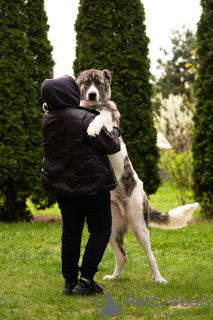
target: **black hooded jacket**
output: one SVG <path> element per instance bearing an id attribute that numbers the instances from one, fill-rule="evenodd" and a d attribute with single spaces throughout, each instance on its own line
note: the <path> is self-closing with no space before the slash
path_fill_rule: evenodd
<path id="1" fill-rule="evenodd" d="M 41 90 L 43 97 L 48 106 L 49 111 L 44 114 L 42 121 L 43 150 L 44 152 L 41 174 L 41 179 L 42 187 L 47 191 L 51 193 L 72 196 L 92 195 L 109 191 L 114 189 L 117 184 L 116 178 L 107 155 L 117 153 L 120 149 L 119 137 L 120 133 L 119 129 L 115 128 L 110 132 L 104 127 L 96 138 L 89 138 L 86 132 L 89 123 L 100 113 L 95 110 L 79 106 L 80 102 L 80 91 L 78 85 L 72 77 L 67 76 L 57 78 L 44 80 Z"/>

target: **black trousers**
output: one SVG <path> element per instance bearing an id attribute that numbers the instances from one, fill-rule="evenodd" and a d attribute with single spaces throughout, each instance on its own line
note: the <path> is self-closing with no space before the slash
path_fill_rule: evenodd
<path id="1" fill-rule="evenodd" d="M 70 282 L 77 282 L 79 269 L 81 273 L 81 277 L 92 280 L 95 274 L 98 270 L 98 266 L 102 258 L 110 238 L 112 221 L 111 215 L 110 192 L 90 196 L 72 197 L 59 195 L 55 195 L 61 211 L 63 221 L 62 242 L 62 273 L 64 278 Z M 85 221 L 85 218 L 88 226 L 88 230 L 90 234 L 84 253 L 81 267 L 78 266 L 80 256 L 82 232 Z"/>

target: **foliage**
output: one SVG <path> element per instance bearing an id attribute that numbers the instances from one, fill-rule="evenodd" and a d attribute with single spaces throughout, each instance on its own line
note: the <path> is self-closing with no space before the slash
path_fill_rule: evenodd
<path id="1" fill-rule="evenodd" d="M 192 129 L 194 124 L 192 120 L 194 109 L 193 105 L 188 103 L 186 106 L 184 96 L 170 94 L 167 98 L 163 98 L 162 94 L 158 94 L 153 98 L 154 104 L 157 100 L 160 106 L 158 112 L 155 113 L 155 124 L 158 131 L 162 132 L 164 136 L 168 139 L 173 148 L 177 153 L 182 152 L 187 152 L 191 147 L 191 141 Z"/>
<path id="2" fill-rule="evenodd" d="M 191 70 L 192 64 L 195 68 L 194 54 L 193 53 L 196 48 L 196 42 L 195 33 L 191 30 L 183 26 L 181 30 L 172 31 L 174 32 L 171 38 L 172 46 L 172 58 L 165 63 L 160 58 L 158 61 L 159 65 L 158 68 L 164 70 L 160 78 L 156 83 L 156 91 L 162 93 L 164 98 L 168 98 L 169 94 L 173 93 L 175 95 L 186 95 L 189 101 L 192 102 L 194 98 L 193 98 L 191 90 L 191 86 L 194 82 L 195 74 L 187 71 Z M 169 54 L 165 49 L 160 49 L 164 52 L 165 56 L 168 56 Z"/>
<path id="3" fill-rule="evenodd" d="M 55 204 L 50 207 L 49 206 L 44 209 L 39 208 L 36 206 L 34 204 L 31 200 L 31 198 L 28 198 L 27 201 L 27 206 L 32 214 L 33 214 L 33 216 L 37 215 L 44 216 L 57 215 L 61 215 L 61 212 L 59 208 L 57 203 L 53 203 Z"/>
<path id="4" fill-rule="evenodd" d="M 156 139 L 157 135 L 154 127 L 152 107 L 151 101 L 152 87 L 149 82 L 150 78 L 148 52 L 148 44 L 149 40 L 146 33 L 144 8 L 140 0 L 105 1 L 91 0 L 81 0 L 77 19 L 75 25 L 75 29 L 77 33 L 76 59 L 73 65 L 76 77 L 79 72 L 88 69 L 109 69 L 112 73 L 112 100 L 116 102 L 122 115 L 121 126 L 122 135 L 127 147 L 131 160 L 136 171 L 143 181 L 147 193 L 150 194 L 156 191 L 160 182 L 157 163 L 159 156 L 158 150 L 156 144 Z"/>
<path id="5" fill-rule="evenodd" d="M 198 24 L 197 35 L 197 44 L 198 46 L 196 54 L 199 67 L 197 70 L 197 78 L 195 84 L 195 91 L 197 100 L 194 117 L 195 125 L 193 144 L 193 151 L 194 171 L 193 169 L 194 185 L 193 187 L 196 198 L 201 204 L 204 214 L 213 214 L 213 132 L 213 54 L 212 30 L 213 20 L 213 5 L 211 0 L 201 0 L 201 4 L 203 8 L 203 11 Z"/>
<path id="6" fill-rule="evenodd" d="M 169 172 L 174 180 L 179 193 L 179 199 L 182 205 L 186 205 L 186 199 L 189 189 L 191 189 L 192 185 L 192 154 L 190 150 L 188 154 L 187 153 L 183 153 L 177 154 L 172 150 L 168 150 L 163 153 L 161 157 L 161 168 L 164 170 Z"/>
<path id="7" fill-rule="evenodd" d="M 27 36 L 31 31 L 26 11 L 28 2 L 23 0 L 11 1 L 1 0 L 0 20 L 1 24 L 0 43 L 0 134 L 0 220 L 10 221 L 25 220 L 30 221 L 31 215 L 26 206 L 26 200 L 40 183 L 40 173 L 42 154 L 41 135 L 40 131 L 41 107 L 38 108 L 38 89 L 40 85 L 38 74 L 39 73 L 36 54 L 39 56 L 34 47 L 30 48 L 30 41 Z M 46 69 L 53 70 L 47 64 Z M 44 5 L 41 1 L 39 5 Z M 42 55 L 45 56 L 44 50 Z"/>
<path id="8" fill-rule="evenodd" d="M 196 71 L 196 67 L 199 67 L 199 65 L 196 65 L 195 67 L 195 62 L 196 64 L 195 60 L 194 63 L 190 62 L 185 65 L 185 66 L 189 68 L 187 71 L 191 73 L 195 73 Z M 196 52 L 197 51 L 193 50 L 189 53 L 193 56 L 193 59 L 195 59 L 195 56 Z"/>

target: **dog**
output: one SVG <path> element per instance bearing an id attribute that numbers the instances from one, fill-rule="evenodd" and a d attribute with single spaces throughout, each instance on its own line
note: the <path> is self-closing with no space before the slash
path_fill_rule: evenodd
<path id="1" fill-rule="evenodd" d="M 160 274 L 156 261 L 151 250 L 150 239 L 149 226 L 159 227 L 166 229 L 175 229 L 185 227 L 193 211 L 198 207 L 199 203 L 188 204 L 171 210 L 164 214 L 160 213 L 149 204 L 148 199 L 143 188 L 143 183 L 138 177 L 128 156 L 125 143 L 120 136 L 121 149 L 118 153 L 108 156 L 110 160 L 118 182 L 117 186 L 111 193 L 112 225 L 112 231 L 109 243 L 114 252 L 116 261 L 116 266 L 112 275 L 106 275 L 103 279 L 118 279 L 122 272 L 127 259 L 123 246 L 124 238 L 130 227 L 133 234 L 136 238 L 145 252 L 152 274 L 152 280 L 162 283 L 167 282 Z M 90 124 L 88 128 L 87 132 L 90 137 L 96 137 L 100 132 L 104 125 L 111 132 L 114 123 L 119 127 L 120 119 L 120 114 L 115 103 L 110 101 L 111 93 L 111 74 L 109 70 L 99 70 L 92 69 L 81 72 L 76 80 L 79 86 L 81 95 L 81 106 L 92 108 L 100 112 Z"/>

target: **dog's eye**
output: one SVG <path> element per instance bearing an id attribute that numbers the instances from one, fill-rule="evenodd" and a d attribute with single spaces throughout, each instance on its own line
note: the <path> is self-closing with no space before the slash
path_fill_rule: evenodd
<path id="1" fill-rule="evenodd" d="M 89 81 L 86 81 L 84 82 L 86 86 L 87 85 L 89 84 Z"/>
<path id="2" fill-rule="evenodd" d="M 102 83 L 99 81 L 96 83 L 100 86 Z"/>

